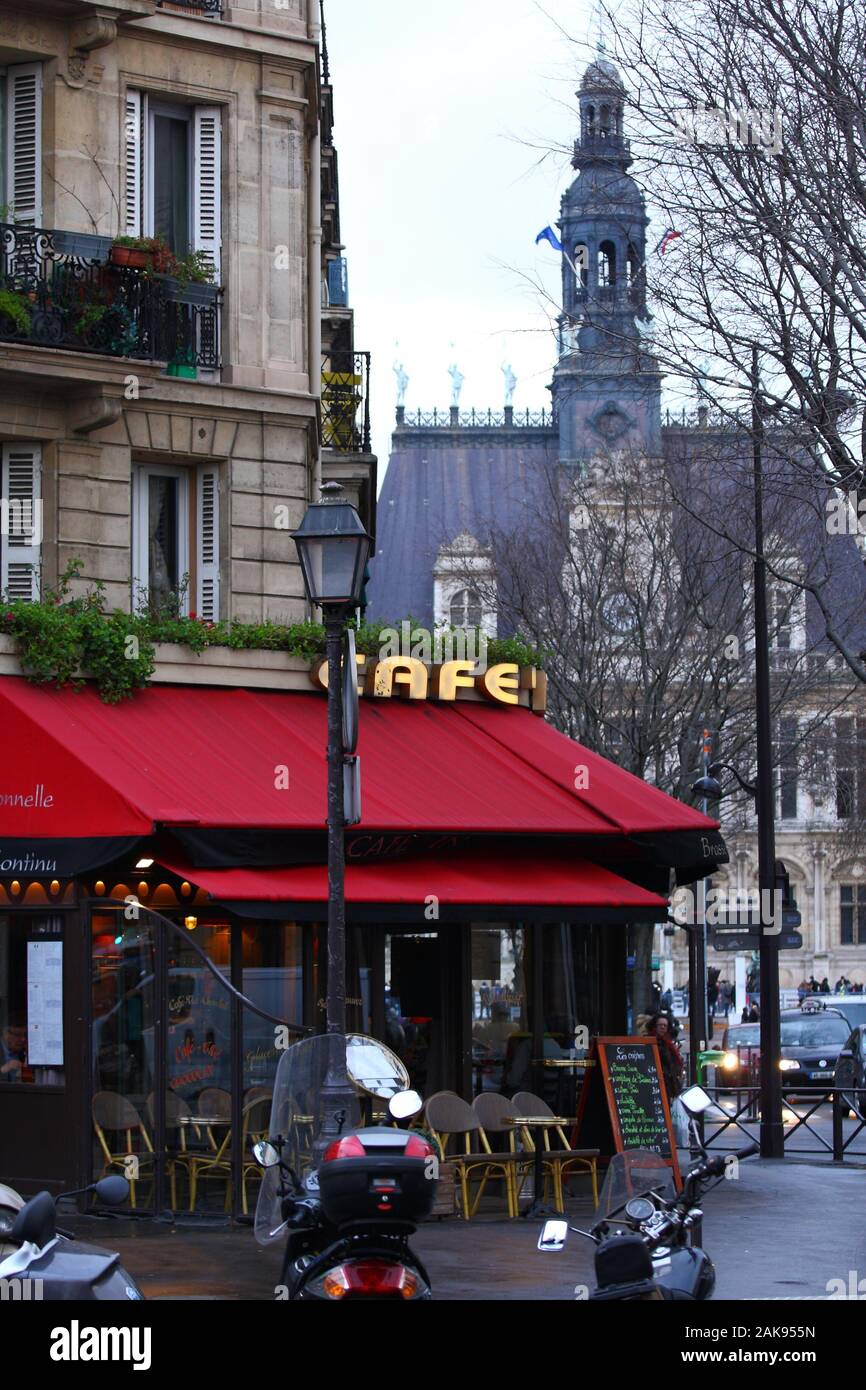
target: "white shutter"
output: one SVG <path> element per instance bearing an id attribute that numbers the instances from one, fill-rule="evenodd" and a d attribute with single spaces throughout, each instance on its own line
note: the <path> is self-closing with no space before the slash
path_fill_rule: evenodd
<path id="1" fill-rule="evenodd" d="M 219 478 L 217 469 L 211 465 L 200 467 L 198 474 L 197 501 L 197 581 L 196 610 L 198 618 L 215 622 L 219 620 Z"/>
<path id="2" fill-rule="evenodd" d="M 194 115 L 193 226 L 194 249 L 204 251 L 215 268 L 215 282 L 220 282 L 221 221 L 221 115 L 219 107 L 196 107 Z"/>
<path id="3" fill-rule="evenodd" d="M 10 443 L 2 446 L 2 534 L 0 538 L 0 589 L 9 600 L 39 601 L 41 588 L 42 501 L 41 496 L 41 445 Z"/>
<path id="4" fill-rule="evenodd" d="M 7 128 L 7 183 L 4 201 L 12 207 L 14 222 L 40 227 L 42 216 L 42 64 L 12 65 L 7 70 L 6 124 Z"/>
<path id="5" fill-rule="evenodd" d="M 125 152 L 125 201 L 124 234 L 133 237 L 143 236 L 143 223 L 142 212 L 144 125 L 144 98 L 141 92 L 129 89 L 126 93 L 124 142 Z"/>

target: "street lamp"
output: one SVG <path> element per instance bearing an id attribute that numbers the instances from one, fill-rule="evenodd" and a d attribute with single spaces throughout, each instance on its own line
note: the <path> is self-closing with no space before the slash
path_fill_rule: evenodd
<path id="1" fill-rule="evenodd" d="M 341 485 L 331 482 L 322 487 L 322 500 L 309 506 L 298 530 L 293 534 L 301 564 L 306 592 L 311 603 L 321 607 L 325 629 L 328 679 L 327 751 L 328 773 L 327 822 L 328 839 L 327 1033 L 341 1035 L 346 1034 L 346 1000 L 344 796 L 344 732 L 342 682 L 345 622 L 348 614 L 359 606 L 371 541 L 355 508 L 343 499 Z M 323 1124 L 319 1145 L 322 1149 L 340 1133 L 356 1096 L 346 1071 L 344 1049 L 331 1049 L 329 1071 L 323 1087 Z"/>

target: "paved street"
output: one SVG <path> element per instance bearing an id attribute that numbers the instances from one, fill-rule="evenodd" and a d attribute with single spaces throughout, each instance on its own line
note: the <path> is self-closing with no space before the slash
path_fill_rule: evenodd
<path id="1" fill-rule="evenodd" d="M 866 1223 L 862 1219 L 866 1193 L 866 1168 L 843 1168 L 795 1162 L 775 1163 L 752 1160 L 742 1166 L 738 1181 L 723 1182 L 705 1199 L 705 1244 L 717 1268 L 719 1299 L 825 1299 L 829 1279 L 866 1278 Z M 84 1238 L 116 1248 L 150 1299 L 271 1299 L 279 1276 L 281 1249 L 259 1250 L 250 1227 L 208 1229 L 80 1218 L 64 1221 Z M 510 1222 L 487 1216 L 467 1224 L 455 1219 L 423 1226 L 416 1239 L 417 1250 L 428 1264 L 436 1299 L 571 1299 L 577 1284 L 592 1284 L 592 1246 L 573 1234 L 564 1253 L 543 1255 L 536 1250 L 538 1223 Z M 592 1213 L 585 1203 L 574 1203 L 570 1215 L 574 1224 L 586 1223 Z"/>

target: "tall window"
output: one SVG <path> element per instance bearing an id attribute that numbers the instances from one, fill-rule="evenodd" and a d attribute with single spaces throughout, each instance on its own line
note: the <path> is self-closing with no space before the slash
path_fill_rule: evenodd
<path id="1" fill-rule="evenodd" d="M 866 817 L 866 718 L 843 717 L 835 720 L 835 755 L 836 813 L 838 819 L 849 819 Z"/>
<path id="2" fill-rule="evenodd" d="M 453 596 L 450 607 L 450 619 L 452 626 L 461 628 L 481 626 L 483 615 L 483 605 L 481 597 L 476 591 L 469 589 L 463 589 Z"/>
<path id="3" fill-rule="evenodd" d="M 126 96 L 126 126 L 125 231 L 130 236 L 161 236 L 180 257 L 192 250 L 203 251 L 215 268 L 215 278 L 219 280 L 221 237 L 221 116 L 219 108 L 170 103 L 144 92 L 128 90 Z"/>
<path id="4" fill-rule="evenodd" d="M 778 770 L 778 811 L 781 819 L 796 819 L 798 812 L 798 726 L 797 719 L 780 719 L 776 744 L 776 763 Z"/>
<path id="5" fill-rule="evenodd" d="M 0 221 L 35 226 L 42 222 L 42 64 L 11 65 L 0 78 L 0 206 Z"/>
<path id="6" fill-rule="evenodd" d="M 610 287 L 616 283 L 616 249 L 614 243 L 610 241 L 603 241 L 599 249 L 598 258 L 598 282 L 600 287 Z"/>
<path id="7" fill-rule="evenodd" d="M 41 444 L 16 441 L 2 445 L 0 452 L 0 591 L 10 600 L 38 601 L 41 589 L 42 494 L 41 483 Z"/>
<path id="8" fill-rule="evenodd" d="M 839 888 L 840 896 L 840 944 L 845 945 L 853 945 L 866 944 L 866 884 L 841 884 Z"/>
<path id="9" fill-rule="evenodd" d="M 215 622 L 219 617 L 219 500 L 217 471 L 212 464 L 195 469 L 165 465 L 142 465 L 135 470 L 133 485 L 133 604 L 136 609 L 174 609 L 185 616 L 192 612 L 198 617 Z"/>

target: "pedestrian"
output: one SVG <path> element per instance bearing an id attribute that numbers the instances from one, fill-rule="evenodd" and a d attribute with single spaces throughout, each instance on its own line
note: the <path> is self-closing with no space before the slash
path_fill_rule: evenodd
<path id="1" fill-rule="evenodd" d="M 641 1035 L 654 1037 L 657 1043 L 663 1078 L 669 1104 L 682 1090 L 684 1075 L 684 1066 L 680 1050 L 670 1034 L 669 1020 L 664 1014 L 654 1013 L 640 1016 L 638 1020 L 638 1030 Z"/>
<path id="2" fill-rule="evenodd" d="M 822 994 L 831 994 L 830 984 L 826 975 L 822 980 L 818 991 Z"/>

